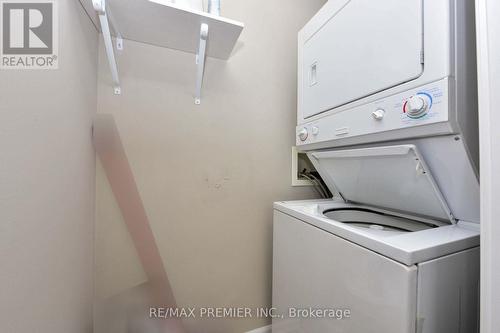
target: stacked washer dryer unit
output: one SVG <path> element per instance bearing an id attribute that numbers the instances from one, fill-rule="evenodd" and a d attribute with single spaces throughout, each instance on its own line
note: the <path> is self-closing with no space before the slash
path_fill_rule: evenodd
<path id="1" fill-rule="evenodd" d="M 330 0 L 299 33 L 299 66 L 297 146 L 306 152 L 331 191 L 336 194 L 332 200 L 277 202 L 274 206 L 273 304 L 283 316 L 273 319 L 273 332 L 336 333 L 472 333 L 478 330 L 479 232 L 478 131 L 475 62 L 474 0 Z M 298 314 L 296 309 L 349 310 L 341 316 L 330 311 L 315 314 L 322 318 L 311 318 L 311 313 Z"/>

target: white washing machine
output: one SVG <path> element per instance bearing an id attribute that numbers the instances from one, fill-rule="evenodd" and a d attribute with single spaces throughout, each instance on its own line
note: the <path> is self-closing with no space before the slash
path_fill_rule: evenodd
<path id="1" fill-rule="evenodd" d="M 479 200 L 477 100 L 474 29 L 474 2 L 465 0 L 330 0 L 299 33 L 298 110 L 297 147 L 306 152 L 334 196 L 334 199 L 274 203 L 273 304 L 279 315 L 273 319 L 273 333 L 478 333 L 479 263 Z"/>
<path id="2" fill-rule="evenodd" d="M 418 147 L 410 144 L 397 145 L 316 152 L 311 157 L 331 188 L 335 188 L 343 195 L 331 200 L 280 202 L 274 203 L 273 269 L 273 305 L 282 316 L 273 319 L 273 332 L 334 333 L 379 333 L 478 333 L 479 259 L 479 224 L 455 219 Z M 314 311 L 348 311 L 349 317 L 336 318 L 329 314 L 296 316 L 298 310 L 310 309 Z M 450 143 L 455 142 L 454 138 L 449 138 Z"/>

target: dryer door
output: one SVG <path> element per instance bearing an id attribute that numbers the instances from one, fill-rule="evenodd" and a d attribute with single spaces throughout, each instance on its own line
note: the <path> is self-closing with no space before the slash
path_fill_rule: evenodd
<path id="1" fill-rule="evenodd" d="M 301 89 L 301 104 L 303 115 L 306 118 L 337 107 L 419 77 L 423 71 L 423 9 L 422 0 L 330 0 L 312 21 L 301 32 L 299 46 L 302 71 Z"/>

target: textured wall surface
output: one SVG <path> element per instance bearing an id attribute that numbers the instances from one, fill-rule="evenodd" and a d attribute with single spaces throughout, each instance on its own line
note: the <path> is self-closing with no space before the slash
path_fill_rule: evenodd
<path id="1" fill-rule="evenodd" d="M 124 51 L 117 55 L 122 83 L 122 96 L 113 95 L 109 70 L 101 41 L 99 63 L 98 112 L 114 115 L 179 306 L 234 306 L 265 307 L 271 304 L 272 232 L 272 201 L 313 198 L 316 194 L 311 187 L 291 188 L 291 147 L 294 143 L 296 116 L 296 76 L 297 32 L 322 5 L 324 0 L 298 1 L 262 1 L 228 0 L 222 2 L 222 15 L 244 22 L 246 26 L 231 58 L 227 62 L 208 58 L 201 106 L 195 106 L 193 97 L 196 69 L 194 55 L 172 50 L 126 41 Z M 101 166 L 97 168 L 96 247 L 96 277 L 97 297 L 101 300 L 117 295 L 145 281 L 145 276 Z M 241 320 L 195 320 L 187 322 L 190 332 L 239 333 L 268 324 L 268 320 L 252 318 Z"/>
<path id="2" fill-rule="evenodd" d="M 0 332 L 25 333 L 39 332 L 62 333 L 84 333 L 92 331 L 93 257 L 94 204 L 95 200 L 95 156 L 91 141 L 91 120 L 97 106 L 97 59 L 98 37 L 96 30 L 76 0 L 59 0 L 59 70 L 2 70 L 0 74 L 0 292 Z"/>

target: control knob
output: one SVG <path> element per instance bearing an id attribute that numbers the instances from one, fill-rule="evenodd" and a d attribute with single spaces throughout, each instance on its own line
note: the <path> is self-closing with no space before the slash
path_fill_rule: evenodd
<path id="1" fill-rule="evenodd" d="M 417 95 L 411 97 L 407 100 L 405 108 L 405 111 L 408 117 L 413 118 L 418 118 L 424 115 L 428 112 L 429 107 L 429 103 L 428 98 L 424 95 L 417 94 Z"/>
<path id="2" fill-rule="evenodd" d="M 299 138 L 301 141 L 305 141 L 307 139 L 308 135 L 308 130 L 306 128 L 302 128 L 298 133 L 299 134 L 297 134 Z"/>
<path id="3" fill-rule="evenodd" d="M 372 112 L 372 117 L 376 120 L 382 120 L 384 118 L 385 114 L 385 110 L 381 109 L 377 109 L 377 110 Z"/>

